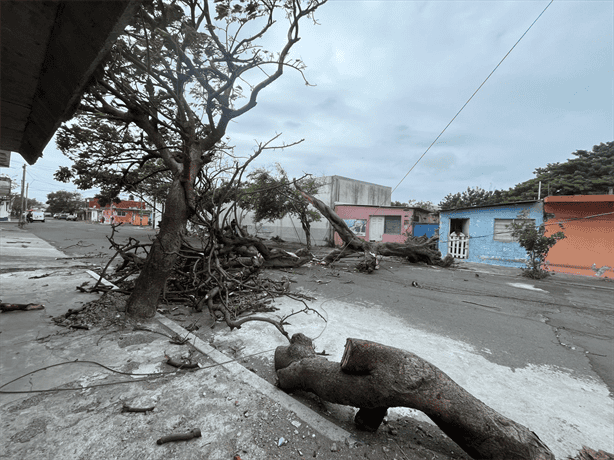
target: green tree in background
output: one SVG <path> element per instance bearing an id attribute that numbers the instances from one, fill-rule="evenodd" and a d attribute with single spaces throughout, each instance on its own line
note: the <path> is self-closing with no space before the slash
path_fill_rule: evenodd
<path id="1" fill-rule="evenodd" d="M 439 207 L 444 210 L 496 204 L 506 200 L 506 193 L 500 190 L 488 191 L 478 187 L 470 188 L 469 186 L 466 191 L 453 194 L 449 194 L 439 203 Z"/>
<path id="2" fill-rule="evenodd" d="M 11 216 L 16 217 L 20 216 L 21 212 L 21 196 L 18 195 L 13 197 L 11 207 Z M 41 210 L 45 208 L 45 204 L 33 198 L 24 198 L 25 202 L 25 210 L 32 209 L 39 209 Z"/>
<path id="3" fill-rule="evenodd" d="M 497 204 L 516 201 L 537 200 L 539 192 L 539 184 L 541 180 L 541 198 L 553 195 L 579 195 L 608 194 L 608 188 L 614 186 L 614 141 L 595 145 L 591 151 L 579 150 L 571 154 L 575 157 L 561 163 L 552 163 L 543 168 L 537 168 L 534 172 L 536 177 L 523 182 L 508 190 L 501 190 L 487 191 L 478 187 L 470 188 L 463 192 L 447 195 L 438 205 L 443 209 L 450 209 Z"/>
<path id="4" fill-rule="evenodd" d="M 73 214 L 84 207 L 84 201 L 80 193 L 76 192 L 58 191 L 47 194 L 47 202 L 48 206 L 47 211 L 53 213 L 68 213 Z"/>
<path id="5" fill-rule="evenodd" d="M 254 212 L 254 222 L 268 221 L 272 222 L 288 215 L 298 218 L 305 234 L 307 248 L 311 248 L 311 222 L 321 221 L 321 215 L 315 210 L 310 208 L 309 203 L 293 186 L 293 182 L 288 179 L 287 172 L 278 164 L 276 173 L 265 168 L 259 168 L 248 175 L 248 181 L 241 198 L 241 206 Z M 316 178 L 306 177 L 297 181 L 298 185 L 309 194 L 316 194 L 320 185 Z"/>
<path id="6" fill-rule="evenodd" d="M 543 168 L 537 168 L 534 173 L 536 177 L 516 185 L 506 193 L 507 199 L 511 201 L 536 199 L 538 195 L 539 182 L 542 182 L 541 197 L 552 195 L 581 195 L 608 194 L 608 187 L 614 186 L 614 141 L 595 145 L 591 151 L 579 150 L 571 154 L 575 157 L 561 163 L 552 163 Z"/>

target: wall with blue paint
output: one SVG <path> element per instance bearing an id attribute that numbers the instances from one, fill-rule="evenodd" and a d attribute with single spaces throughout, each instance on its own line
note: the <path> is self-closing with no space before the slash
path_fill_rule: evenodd
<path id="1" fill-rule="evenodd" d="M 513 204 L 446 211 L 440 211 L 440 232 L 439 249 L 444 256 L 448 253 L 448 236 L 450 232 L 450 219 L 469 219 L 468 233 L 470 237 L 469 241 L 467 261 L 488 264 L 513 267 L 525 267 L 526 251 L 516 242 L 503 242 L 494 240 L 494 219 L 512 219 L 519 218 L 534 219 L 536 225 L 543 224 L 543 202 L 535 203 Z M 526 216 L 518 216 L 523 211 L 529 212 Z"/>
<path id="2" fill-rule="evenodd" d="M 433 236 L 437 232 L 439 228 L 439 224 L 418 223 L 414 223 L 413 235 L 414 237 L 425 236 L 429 238 Z"/>

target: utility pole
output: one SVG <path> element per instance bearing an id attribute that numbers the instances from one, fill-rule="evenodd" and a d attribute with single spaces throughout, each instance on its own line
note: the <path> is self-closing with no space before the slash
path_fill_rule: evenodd
<path id="1" fill-rule="evenodd" d="M 24 197 L 25 189 L 26 169 L 26 165 L 24 162 L 23 169 L 23 174 L 21 188 L 21 210 L 19 220 L 19 227 L 22 228 L 25 226 L 25 215 L 24 217 L 25 207 Z"/>

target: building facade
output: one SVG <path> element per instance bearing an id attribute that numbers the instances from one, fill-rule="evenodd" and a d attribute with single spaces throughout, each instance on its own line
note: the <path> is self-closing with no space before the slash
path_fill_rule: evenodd
<path id="1" fill-rule="evenodd" d="M 546 235 L 550 235 L 562 230 L 566 238 L 557 242 L 550 251 L 547 258 L 548 269 L 557 272 L 573 274 L 614 278 L 614 195 L 577 195 L 575 196 L 552 196 L 544 199 L 544 210 L 547 216 L 546 227 Z"/>
<path id="2" fill-rule="evenodd" d="M 89 199 L 85 219 L 91 222 L 98 222 L 109 225 L 113 223 L 125 223 L 138 226 L 144 226 L 149 225 L 149 217 L 151 212 L 145 202 L 131 200 L 126 200 L 115 203 L 109 204 L 104 207 L 100 206 L 97 198 Z"/>
<path id="3" fill-rule="evenodd" d="M 443 256 L 450 254 L 456 258 L 474 262 L 513 267 L 523 268 L 527 259 L 527 253 L 512 236 L 509 226 L 512 222 L 530 221 L 536 225 L 542 225 L 544 218 L 543 203 L 537 200 L 495 205 L 440 211 L 440 230 L 439 249 Z"/>
<path id="4" fill-rule="evenodd" d="M 341 217 L 356 236 L 367 241 L 404 243 L 408 235 L 417 236 L 432 236 L 437 228 L 437 214 L 418 208 L 382 206 L 336 204 L 334 210 Z M 344 244 L 336 232 L 334 238 L 335 246 Z M 420 235 L 414 235 L 417 228 L 423 230 Z"/>
<path id="5" fill-rule="evenodd" d="M 336 204 L 357 204 L 375 206 L 390 206 L 392 188 L 380 185 L 338 176 L 327 176 L 319 179 L 321 184 L 318 192 L 315 196 L 329 206 L 334 209 Z M 286 241 L 305 243 L 305 235 L 299 220 L 293 217 L 287 216 L 282 219 L 271 222 L 254 222 L 252 212 L 242 213 L 240 225 L 250 234 L 264 238 L 279 237 Z M 334 240 L 334 232 L 327 219 L 323 218 L 319 222 L 311 222 L 311 239 L 313 245 L 326 245 Z"/>

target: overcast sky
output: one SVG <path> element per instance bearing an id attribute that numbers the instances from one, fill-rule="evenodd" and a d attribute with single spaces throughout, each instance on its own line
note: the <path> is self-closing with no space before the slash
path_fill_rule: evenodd
<path id="1" fill-rule="evenodd" d="M 292 177 L 308 173 L 318 176 L 339 175 L 395 188 L 426 149 L 542 11 L 549 1 L 374 1 L 332 0 L 317 11 L 318 26 L 304 23 L 300 41 L 292 54 L 307 63 L 306 77 L 316 87 L 306 87 L 298 74 L 290 72 L 261 93 L 257 107 L 231 124 L 228 134 L 238 153 L 252 151 L 256 141 L 265 141 L 279 132 L 286 143 L 305 138 L 305 142 L 291 149 L 261 155 L 258 166 L 280 162 Z M 613 77 L 614 1 L 556 1 L 551 5 L 421 161 L 392 194 L 393 201 L 430 200 L 437 204 L 448 194 L 476 186 L 489 190 L 508 188 L 533 177 L 534 169 L 556 162 L 564 162 L 578 149 L 590 150 L 593 145 L 614 140 Z M 55 182 L 52 177 L 59 164 L 70 165 L 51 141 L 37 164 L 28 167 L 29 196 L 44 202 L 48 193 L 59 190 L 77 190 L 73 185 Z M 20 180 L 22 158 L 13 153 L 10 169 L 0 170 Z M 85 196 L 93 196 L 96 191 L 80 192 Z"/>

